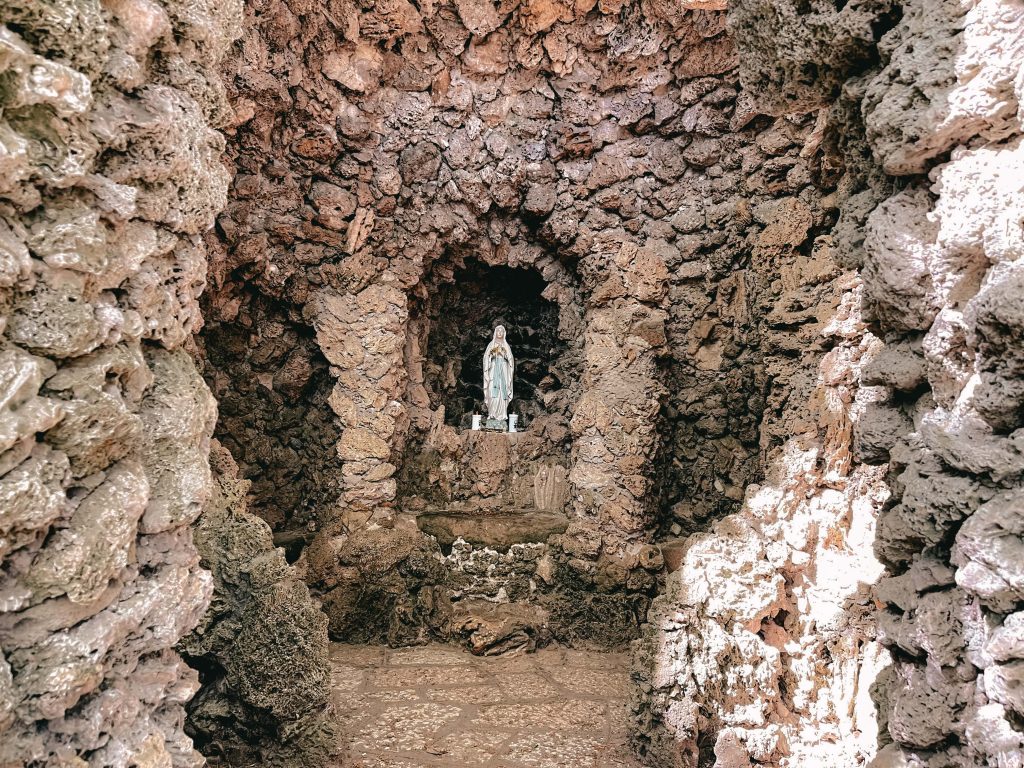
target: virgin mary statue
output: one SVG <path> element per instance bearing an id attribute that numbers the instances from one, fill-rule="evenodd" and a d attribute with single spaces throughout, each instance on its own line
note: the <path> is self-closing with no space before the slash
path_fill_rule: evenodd
<path id="1" fill-rule="evenodd" d="M 505 339 L 505 326 L 498 325 L 495 329 L 492 339 L 486 348 L 483 361 L 484 383 L 484 397 L 489 419 L 500 420 L 508 420 L 508 406 L 513 397 L 513 386 L 514 360 L 512 353 Z"/>

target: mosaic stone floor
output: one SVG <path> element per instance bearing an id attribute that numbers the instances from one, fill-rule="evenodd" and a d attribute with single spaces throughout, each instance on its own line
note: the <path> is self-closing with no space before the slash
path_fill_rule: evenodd
<path id="1" fill-rule="evenodd" d="M 626 743 L 627 657 L 623 654 L 589 653 L 556 648 L 510 657 L 479 658 L 459 648 L 437 645 L 397 650 L 336 644 L 332 647 L 335 705 L 345 733 L 345 749 L 337 766 L 344 768 L 646 768 L 631 758 Z"/>

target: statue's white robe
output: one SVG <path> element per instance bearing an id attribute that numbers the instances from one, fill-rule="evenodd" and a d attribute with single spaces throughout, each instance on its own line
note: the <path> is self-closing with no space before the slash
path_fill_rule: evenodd
<path id="1" fill-rule="evenodd" d="M 507 342 L 492 339 L 485 351 L 483 360 L 484 382 L 484 396 L 489 418 L 504 420 L 508 418 L 508 406 L 513 397 L 514 359 Z"/>

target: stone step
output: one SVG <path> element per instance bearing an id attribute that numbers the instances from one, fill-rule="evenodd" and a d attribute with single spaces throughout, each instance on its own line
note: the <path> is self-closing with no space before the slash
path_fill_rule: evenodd
<path id="1" fill-rule="evenodd" d="M 453 603 L 454 613 L 452 620 L 454 634 L 460 637 L 473 654 L 490 656 L 519 651 L 533 651 L 551 641 L 551 634 L 548 628 L 549 613 L 539 606 L 522 602 L 498 603 L 477 599 L 466 599 Z"/>
<path id="2" fill-rule="evenodd" d="M 442 548 L 448 549 L 458 537 L 476 546 L 505 549 L 514 544 L 545 542 L 552 535 L 563 533 L 568 526 L 569 518 L 557 513 L 528 510 L 523 512 L 498 515 L 489 515 L 443 512 L 432 512 L 419 515 L 416 520 L 420 530 L 436 537 Z"/>

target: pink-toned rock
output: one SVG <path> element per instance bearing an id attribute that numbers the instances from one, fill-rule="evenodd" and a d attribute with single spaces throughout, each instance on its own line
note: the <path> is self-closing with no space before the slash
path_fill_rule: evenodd
<path id="1" fill-rule="evenodd" d="M 390 454 L 391 450 L 389 444 L 384 440 L 365 429 L 350 427 L 342 432 L 341 439 L 338 445 L 338 452 L 341 459 L 346 461 L 359 460 L 369 458 L 386 459 Z"/>
<path id="2" fill-rule="evenodd" d="M 362 93 L 375 89 L 383 72 L 383 57 L 375 46 L 364 44 L 350 44 L 327 54 L 321 67 L 323 74 L 349 90 Z"/>
<path id="3" fill-rule="evenodd" d="M 500 26 L 502 18 L 495 6 L 493 0 L 457 0 L 456 5 L 460 19 L 469 31 L 478 36 L 485 37 Z"/>

